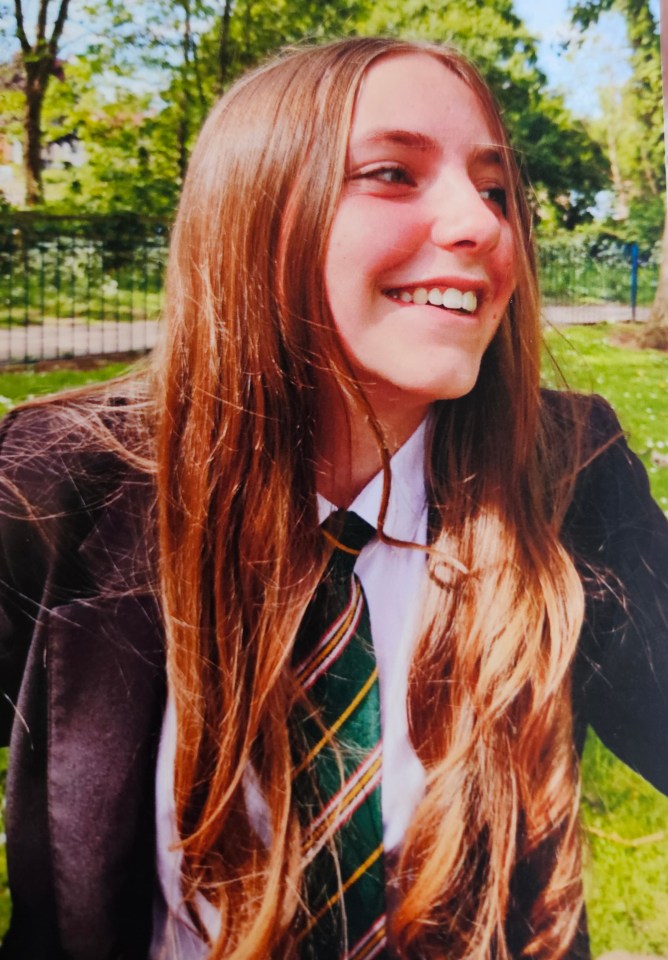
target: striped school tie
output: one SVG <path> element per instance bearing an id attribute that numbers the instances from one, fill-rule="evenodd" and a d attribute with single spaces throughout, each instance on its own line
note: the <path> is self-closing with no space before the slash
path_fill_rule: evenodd
<path id="1" fill-rule="evenodd" d="M 310 703 L 317 709 L 318 719 L 302 714 L 296 735 L 294 788 L 298 800 L 303 830 L 303 856 L 306 869 L 306 887 L 309 911 L 299 934 L 301 960 L 366 960 L 387 956 L 381 801 L 381 753 L 378 672 L 373 651 L 367 603 L 359 579 L 352 570 L 362 548 L 376 531 L 353 512 L 336 511 L 325 524 L 322 532 L 336 545 L 327 569 L 303 620 L 297 641 L 297 678 Z"/>

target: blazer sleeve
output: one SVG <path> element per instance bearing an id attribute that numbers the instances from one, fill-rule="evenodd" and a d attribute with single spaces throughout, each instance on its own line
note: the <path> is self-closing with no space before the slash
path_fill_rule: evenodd
<path id="1" fill-rule="evenodd" d="M 668 795 L 668 521 L 652 498 L 647 474 L 641 462 L 629 449 L 616 416 L 608 405 L 598 397 L 591 408 L 590 423 L 593 458 L 580 474 L 566 524 L 567 540 L 580 568 L 586 591 L 586 615 L 574 671 L 573 688 L 576 728 L 591 724 L 602 740 L 619 758 Z"/>
<path id="2" fill-rule="evenodd" d="M 37 406 L 13 411 L 0 423 L 0 744 L 7 744 L 12 725 L 17 716 L 19 691 L 27 658 L 32 644 L 37 639 L 46 610 L 67 597 L 76 596 L 86 584 L 86 572 L 77 558 L 77 546 L 93 521 L 93 515 L 77 476 L 79 472 L 70 430 L 70 440 L 66 434 L 67 421 L 57 406 Z"/>

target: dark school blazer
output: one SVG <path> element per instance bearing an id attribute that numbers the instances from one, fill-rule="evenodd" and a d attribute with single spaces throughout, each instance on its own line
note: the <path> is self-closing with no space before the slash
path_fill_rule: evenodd
<path id="1" fill-rule="evenodd" d="M 86 424 L 67 421 L 59 404 L 17 410 L 6 418 L 0 431 L 0 686 L 0 732 L 11 739 L 12 756 L 7 785 L 7 855 L 13 906 L 11 926 L 0 952 L 0 960 L 146 960 L 151 934 L 152 901 L 156 882 L 154 776 L 165 693 L 163 634 L 159 610 L 151 590 L 154 573 L 152 485 L 149 479 L 102 444 L 80 440 Z M 623 440 L 613 412 L 599 399 L 589 407 L 587 433 L 592 448 L 619 437 L 581 472 L 564 526 L 563 541 L 578 560 L 587 586 L 587 611 L 574 670 L 575 747 L 581 751 L 587 725 L 591 723 L 612 751 L 668 794 L 668 522 L 650 496 L 645 470 Z M 518 956 L 527 933 L 525 921 L 542 865 L 549 863 L 550 850 L 543 850 L 533 862 L 519 865 L 507 931 Z M 591 564 L 612 572 L 614 588 L 599 587 L 586 571 Z M 123 404 L 107 416 L 112 432 L 123 432 Z M 557 415 L 567 417 L 565 404 L 556 394 L 544 397 Z M 585 936 L 570 948 L 569 959 L 588 955 Z"/>

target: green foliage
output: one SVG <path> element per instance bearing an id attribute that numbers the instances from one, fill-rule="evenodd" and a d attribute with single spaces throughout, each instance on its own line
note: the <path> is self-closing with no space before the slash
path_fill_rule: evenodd
<path id="1" fill-rule="evenodd" d="M 570 227 L 586 218 L 596 192 L 606 185 L 606 164 L 600 146 L 568 112 L 561 98 L 545 93 L 546 79 L 537 67 L 535 42 L 514 12 L 511 0 L 295 0 L 231 0 L 217 4 L 196 0 L 158 0 L 130 5 L 124 0 L 91 0 L 83 11 L 87 26 L 96 30 L 85 53 L 66 61 L 64 81 L 49 83 L 42 120 L 46 142 L 73 134 L 82 144 L 86 162 L 81 166 L 56 166 L 45 173 L 48 207 L 65 212 L 84 208 L 96 212 L 135 209 L 163 216 L 174 209 L 189 151 L 204 117 L 217 95 L 242 73 L 286 44 L 354 34 L 385 33 L 455 42 L 479 63 L 498 95 L 517 148 L 526 165 L 543 207 L 552 210 L 556 224 Z M 14 135 L 21 130 L 20 90 L 4 90 L 0 66 L 0 117 L 12 118 Z"/>
<path id="2" fill-rule="evenodd" d="M 206 50 L 216 61 L 218 90 L 226 88 L 233 79 L 283 46 L 307 40 L 313 41 L 345 36 L 358 32 L 358 24 L 364 21 L 373 5 L 367 0 L 281 0 L 268 3 L 263 0 L 238 0 L 231 8 L 227 38 L 223 37 L 223 31 L 216 26 L 206 37 Z"/>
<path id="3" fill-rule="evenodd" d="M 634 239 L 650 245 L 659 241 L 662 232 L 666 185 L 660 39 L 659 27 L 653 15 L 649 0 L 583 0 L 572 7 L 573 22 L 584 30 L 590 29 L 603 14 L 614 10 L 624 15 L 630 51 L 631 78 L 622 90 L 604 89 L 601 94 L 603 115 L 600 121 L 591 125 L 592 131 L 606 146 L 612 166 L 612 177 L 619 207 L 617 228 L 629 239 Z"/>
<path id="4" fill-rule="evenodd" d="M 169 215 L 176 205 L 180 186 L 177 153 L 172 140 L 169 113 L 152 105 L 150 95 L 134 93 L 116 78 L 116 85 L 100 93 L 100 77 L 87 58 L 79 57 L 67 63 L 66 83 L 52 83 L 47 94 L 44 110 L 45 126 L 53 137 L 74 136 L 81 146 L 85 163 L 46 170 L 44 177 L 48 192 L 50 212 L 74 213 L 78 210 L 88 213 L 106 213 L 120 211 L 152 212 L 157 215 Z"/>
<path id="5" fill-rule="evenodd" d="M 127 212 L 101 217 L 48 217 L 26 213 L 0 218 L 0 326 L 58 320 L 66 316 L 72 322 L 110 319 L 131 321 L 157 317 L 161 306 L 164 265 L 166 254 L 167 224 L 161 220 L 150 220 Z"/>

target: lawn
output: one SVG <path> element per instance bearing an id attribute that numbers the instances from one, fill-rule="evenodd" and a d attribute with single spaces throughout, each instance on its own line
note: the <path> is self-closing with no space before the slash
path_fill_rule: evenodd
<path id="1" fill-rule="evenodd" d="M 593 735 L 588 741 L 584 757 L 582 819 L 587 846 L 586 889 L 594 957 L 613 949 L 668 957 L 668 801 L 610 755 Z M 548 347 L 571 388 L 601 393 L 616 409 L 632 445 L 648 467 L 654 493 L 664 510 L 668 513 L 668 467 L 652 462 L 652 454 L 668 455 L 668 355 L 650 351 L 639 351 L 614 345 L 614 337 L 629 330 L 601 325 L 547 332 Z M 119 363 L 89 371 L 61 370 L 39 373 L 28 371 L 0 374 L 0 414 L 24 398 L 115 376 L 125 368 Z M 0 896 L 0 933 L 5 928 L 9 909 L 7 896 Z M 545 383 L 556 386 L 560 378 L 547 362 Z"/>

